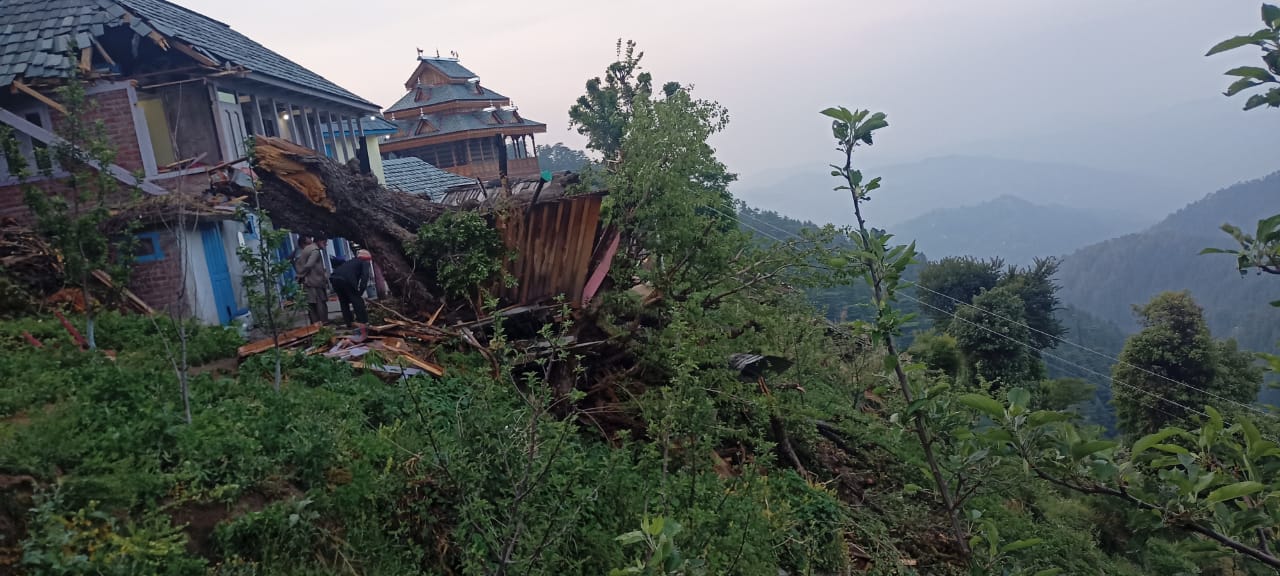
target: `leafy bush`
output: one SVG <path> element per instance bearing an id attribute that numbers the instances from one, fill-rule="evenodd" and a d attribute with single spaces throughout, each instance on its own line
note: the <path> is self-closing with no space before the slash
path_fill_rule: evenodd
<path id="1" fill-rule="evenodd" d="M 497 230 L 478 213 L 471 211 L 448 211 L 434 221 L 423 224 L 418 230 L 416 238 L 407 248 L 408 252 L 422 265 L 433 271 L 437 282 L 449 296 L 470 299 L 475 293 L 475 289 L 501 277 L 505 282 L 512 279 L 503 274 L 505 263 L 511 257 Z"/>

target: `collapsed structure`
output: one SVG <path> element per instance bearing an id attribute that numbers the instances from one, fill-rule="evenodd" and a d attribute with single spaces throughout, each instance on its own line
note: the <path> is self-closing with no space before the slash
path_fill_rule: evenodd
<path id="1" fill-rule="evenodd" d="M 116 216 L 136 225 L 138 245 L 129 289 L 154 309 L 226 325 L 248 308 L 238 250 L 259 246 L 257 223 L 239 221 L 237 206 L 249 199 L 260 201 L 276 225 L 296 233 L 331 238 L 328 255 L 340 259 L 351 256 L 350 240 L 372 249 L 378 274 L 391 292 L 425 308 L 431 300 L 428 284 L 403 248 L 421 224 L 446 209 L 481 208 L 500 197 L 511 197 L 524 213 L 493 220 L 520 258 L 509 266 L 519 285 L 501 294 L 511 302 L 529 302 L 563 293 L 580 301 L 593 262 L 599 264 L 599 195 L 565 196 L 566 176 L 541 179 L 531 137 L 546 126 L 521 118 L 508 99 L 485 88 L 453 58 L 420 58 L 406 95 L 382 118 L 379 107 L 215 20 L 163 0 L 0 0 L 0 123 L 10 128 L 29 167 L 36 165 L 38 149 L 61 143 L 57 134 L 68 112 L 59 101 L 58 88 L 83 80 L 90 105 L 86 120 L 101 122 L 116 156 L 114 165 L 98 167 L 145 197 Z M 66 171 L 55 166 L 51 175 L 16 174 L 0 157 L 0 216 L 28 225 L 33 219 L 23 200 L 24 189 L 67 195 Z M 422 158 L 439 145 L 451 149 L 448 163 L 437 153 L 428 156 L 453 173 L 445 173 Z M 249 166 L 247 143 L 253 137 L 259 142 L 257 174 Z M 295 248 L 291 239 L 276 255 L 286 260 Z M 391 149 L 390 170 L 383 169 L 383 146 Z M 263 181 L 263 193 L 254 199 L 254 177 Z"/>

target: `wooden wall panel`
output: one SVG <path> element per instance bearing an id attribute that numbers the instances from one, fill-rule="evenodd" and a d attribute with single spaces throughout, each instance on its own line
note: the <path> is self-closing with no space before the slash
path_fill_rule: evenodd
<path id="1" fill-rule="evenodd" d="M 597 195 L 571 197 L 530 206 L 524 215 L 511 217 L 503 224 L 503 237 L 508 247 L 517 252 L 517 257 L 507 265 L 508 272 L 518 280 L 514 288 L 503 287 L 498 291 L 504 299 L 514 304 L 531 304 L 548 300 L 562 294 L 573 306 L 580 304 L 599 225 L 601 197 Z"/>

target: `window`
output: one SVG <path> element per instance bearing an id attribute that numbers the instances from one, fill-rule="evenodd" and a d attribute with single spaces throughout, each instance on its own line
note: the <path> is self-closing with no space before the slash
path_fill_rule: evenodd
<path id="1" fill-rule="evenodd" d="M 16 182 L 18 166 L 22 165 L 29 177 L 38 177 L 49 171 L 53 166 L 47 145 L 16 129 L 7 131 L 17 143 L 16 149 L 5 148 L 4 153 L 0 154 L 0 183 Z M 18 111 L 17 114 L 28 122 L 38 127 L 50 129 L 52 124 L 47 107 L 42 105 Z"/>
<path id="2" fill-rule="evenodd" d="M 165 255 L 161 247 L 159 232 L 144 232 L 136 235 L 138 242 L 135 248 L 135 253 L 134 257 L 135 263 L 142 263 L 160 261 L 164 259 Z"/>

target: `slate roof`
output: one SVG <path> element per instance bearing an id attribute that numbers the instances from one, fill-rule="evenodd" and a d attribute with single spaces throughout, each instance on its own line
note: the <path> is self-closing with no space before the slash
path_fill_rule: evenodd
<path id="1" fill-rule="evenodd" d="M 503 103 L 508 101 L 506 97 L 482 85 L 480 87 L 482 93 L 477 94 L 471 86 L 466 84 L 442 84 L 444 85 L 424 86 L 420 89 L 427 91 L 427 100 L 419 102 L 414 101 L 418 89 L 409 91 L 396 102 L 386 109 L 384 113 L 389 113 L 453 101 L 499 101 Z"/>
<path id="2" fill-rule="evenodd" d="M 481 111 L 441 114 L 427 114 L 393 121 L 404 133 L 410 135 L 414 134 L 420 120 L 424 118 L 434 126 L 437 130 L 421 134 L 422 137 L 443 135 L 472 130 L 496 129 L 519 127 L 541 128 L 545 132 L 545 124 L 516 116 L 514 111 L 499 110 L 494 113 L 502 120 L 501 124 L 490 122 L 490 112 Z"/>
<path id="3" fill-rule="evenodd" d="M 76 63 L 66 56 L 71 45 L 89 46 L 92 37 L 102 35 L 106 28 L 124 25 L 122 8 L 104 0 L 0 0 L 0 67 L 0 86 L 9 86 L 18 75 L 30 78 L 53 78 L 66 76 Z"/>
<path id="4" fill-rule="evenodd" d="M 463 79 L 468 79 L 476 76 L 473 72 L 461 65 L 458 60 L 449 58 L 442 58 L 420 57 L 421 61 L 428 62 L 450 78 Z"/>
<path id="5" fill-rule="evenodd" d="M 380 117 L 370 117 L 364 116 L 359 119 L 359 125 L 366 135 L 373 134 L 390 134 L 395 132 L 399 129 L 397 125 Z M 350 133 L 345 122 L 335 122 L 321 125 L 321 130 L 324 135 L 329 136 L 331 129 L 341 135 L 346 135 Z"/>
<path id="6" fill-rule="evenodd" d="M 450 189 L 474 185 L 474 180 L 454 174 L 436 167 L 416 157 L 400 158 L 383 160 L 383 168 L 387 187 L 412 194 L 427 195 L 433 200 L 438 202 L 444 198 L 446 192 Z"/>
<path id="7" fill-rule="evenodd" d="M 0 86 L 8 85 L 19 75 L 31 78 L 65 77 L 75 63 L 66 57 L 64 50 L 74 40 L 77 46 L 88 46 L 90 37 L 102 36 L 106 27 L 123 26 L 125 13 L 131 13 L 139 17 L 128 24 L 138 35 L 145 36 L 154 30 L 164 36 L 185 42 L 212 59 L 241 66 L 253 72 L 293 84 L 375 110 L 377 106 L 243 35 L 223 23 L 163 0 L 0 0 L 0 14 L 4 15 L 0 30 Z"/>

